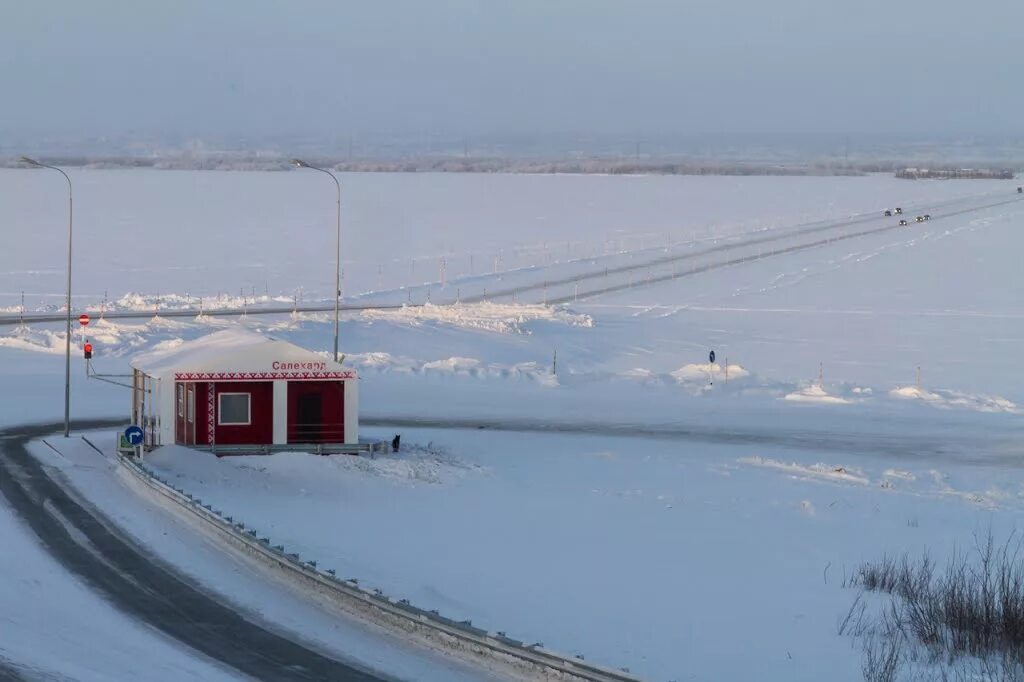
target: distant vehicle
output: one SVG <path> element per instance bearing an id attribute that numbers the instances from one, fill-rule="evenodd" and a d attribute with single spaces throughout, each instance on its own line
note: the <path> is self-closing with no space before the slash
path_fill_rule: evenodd
<path id="1" fill-rule="evenodd" d="M 1018 186 L 1017 189 L 1017 193 L 1019 194 L 1024 193 L 1024 187 Z"/>
<path id="2" fill-rule="evenodd" d="M 931 220 L 929 219 L 931 218 L 930 214 L 926 214 L 923 216 L 925 221 Z"/>
<path id="3" fill-rule="evenodd" d="M 898 215 L 900 215 L 903 213 L 903 209 L 900 207 L 896 207 L 895 209 L 895 213 Z"/>
<path id="4" fill-rule="evenodd" d="M 892 210 L 887 209 L 884 211 L 884 215 L 887 217 L 892 216 L 893 214 Z"/>
<path id="5" fill-rule="evenodd" d="M 921 223 L 924 222 L 925 218 L 922 216 L 918 216 L 914 219 L 917 223 Z"/>
<path id="6" fill-rule="evenodd" d="M 907 220 L 903 219 L 902 218 L 899 222 L 899 225 L 902 226 L 907 226 L 908 224 Z"/>

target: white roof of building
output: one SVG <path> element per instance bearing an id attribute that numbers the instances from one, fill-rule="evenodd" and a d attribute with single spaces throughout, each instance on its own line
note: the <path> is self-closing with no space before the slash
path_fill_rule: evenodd
<path id="1" fill-rule="evenodd" d="M 150 351 L 135 356 L 129 364 L 150 377 L 202 380 L 289 379 L 343 379 L 356 378 L 355 371 L 331 360 L 325 356 L 293 344 L 240 328 L 222 330 L 190 341 L 177 340 L 160 343 Z"/>

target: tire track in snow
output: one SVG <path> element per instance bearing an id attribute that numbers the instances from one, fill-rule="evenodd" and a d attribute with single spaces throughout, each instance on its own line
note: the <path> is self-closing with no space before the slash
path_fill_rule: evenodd
<path id="1" fill-rule="evenodd" d="M 742 236 L 766 234 L 757 238 L 732 241 L 736 237 L 722 237 L 729 242 L 697 251 L 637 260 L 625 265 L 608 267 L 493 291 L 488 293 L 432 301 L 435 306 L 458 302 L 476 303 L 590 281 L 613 275 L 633 272 L 695 259 L 742 248 L 773 243 L 798 236 L 818 233 L 878 220 L 877 212 L 837 221 L 812 223 L 803 227 L 779 232 L 773 229 L 746 233 Z M 765 258 L 886 231 L 901 226 L 888 226 L 819 240 L 809 243 L 693 268 L 681 273 L 647 278 L 639 282 L 610 286 L 545 300 L 547 304 L 561 304 L 631 288 L 653 284 Z M 334 303 L 282 306 L 225 308 L 208 311 L 210 316 L 283 315 L 295 313 L 333 313 Z M 11 313 L 0 315 L 0 326 L 27 323 L 62 322 L 67 317 L 60 313 L 32 313 L 21 315 Z M 340 311 L 358 311 L 422 307 L 430 302 L 378 303 L 342 303 Z M 1021 199 L 1015 195 L 1013 199 L 972 206 L 933 217 L 932 221 L 1016 202 Z M 153 310 L 139 311 L 108 311 L 102 316 L 109 319 L 140 319 L 153 317 Z M 159 311 L 160 318 L 194 318 L 200 311 L 193 309 Z M 959 198 L 930 205 L 935 206 L 957 205 L 973 198 Z M 83 311 L 74 309 L 73 316 Z M 380 294 L 394 292 L 370 292 Z"/>
<path id="2" fill-rule="evenodd" d="M 695 266 L 683 272 L 676 272 L 650 277 L 638 282 L 621 283 L 580 292 L 576 294 L 547 299 L 549 304 L 561 304 L 678 279 L 768 258 L 802 251 L 849 240 L 910 227 L 890 224 L 885 226 L 827 237 L 759 253 L 737 257 L 722 261 Z M 570 284 L 586 279 L 649 268 L 698 257 L 713 251 L 721 251 L 778 241 L 793 236 L 792 232 L 769 239 L 754 240 L 707 250 L 703 252 L 660 258 L 648 262 L 623 266 L 600 273 L 547 282 L 543 285 L 534 285 L 493 293 L 491 297 L 516 294 L 537 289 Z M 1013 199 L 962 209 L 931 218 L 930 222 L 1018 202 L 1016 195 Z M 821 232 L 823 228 L 816 228 L 808 232 Z M 476 300 L 475 296 L 464 300 L 469 301 Z"/>

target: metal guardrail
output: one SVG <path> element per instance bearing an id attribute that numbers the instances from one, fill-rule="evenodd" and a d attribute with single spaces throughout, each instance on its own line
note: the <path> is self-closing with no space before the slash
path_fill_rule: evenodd
<path id="1" fill-rule="evenodd" d="M 188 448 L 212 453 L 219 456 L 224 455 L 268 455 L 280 452 L 302 452 L 320 455 L 344 454 L 351 455 L 367 454 L 371 456 L 378 454 L 386 454 L 390 452 L 390 445 L 385 442 L 364 442 L 348 444 L 344 443 L 330 442 L 332 443 L 297 443 L 262 445 L 189 445 Z"/>
<path id="2" fill-rule="evenodd" d="M 505 666 L 514 674 L 532 679 L 575 680 L 590 682 L 640 682 L 641 678 L 633 675 L 627 669 L 615 670 L 587 662 L 581 657 L 571 657 L 546 649 L 541 643 L 527 644 L 500 632 L 493 633 L 475 626 L 469 621 L 459 621 L 443 616 L 435 610 L 427 610 L 414 606 L 405 599 L 393 600 L 381 591 L 361 588 L 357 578 L 339 578 L 333 569 L 320 569 L 315 561 L 303 561 L 299 554 L 287 552 L 283 545 L 273 543 L 269 537 L 261 537 L 257 531 L 170 483 L 131 458 L 119 454 L 118 459 L 123 469 L 139 482 L 197 518 L 236 547 L 285 572 L 290 578 L 304 583 L 335 602 L 341 608 L 407 635 L 411 634 L 455 652 L 471 662 L 478 661 Z"/>

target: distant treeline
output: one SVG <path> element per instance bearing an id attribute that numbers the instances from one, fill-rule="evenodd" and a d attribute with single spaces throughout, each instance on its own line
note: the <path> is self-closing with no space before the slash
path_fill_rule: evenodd
<path id="1" fill-rule="evenodd" d="M 855 176 L 873 173 L 896 173 L 906 170 L 907 162 L 898 160 L 886 161 L 837 162 L 833 161 L 806 162 L 725 161 L 603 158 L 557 159 L 419 157 L 403 159 L 345 159 L 309 156 L 306 161 L 341 172 L 387 172 L 512 173 L 535 174 L 682 175 L 771 176 Z M 122 156 L 94 157 L 82 156 L 46 157 L 45 162 L 61 166 L 104 169 L 148 168 L 177 170 L 270 171 L 289 170 L 291 166 L 286 158 L 237 154 L 185 155 L 176 156 Z M 997 168 L 976 167 L 978 173 L 991 177 L 998 173 L 1005 173 L 1006 163 Z M 20 167 L 16 157 L 0 158 L 0 167 L 13 168 Z"/>
<path id="2" fill-rule="evenodd" d="M 959 168 L 955 167 L 937 168 L 922 168 L 912 167 L 910 168 L 898 169 L 895 173 L 896 177 L 906 179 L 1014 179 L 1016 174 L 1012 169 L 1002 168 Z"/>

